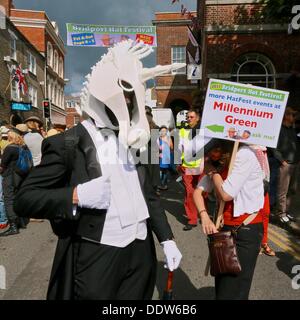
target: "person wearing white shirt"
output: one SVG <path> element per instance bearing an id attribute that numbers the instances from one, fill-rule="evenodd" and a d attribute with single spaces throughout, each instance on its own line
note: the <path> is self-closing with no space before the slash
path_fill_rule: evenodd
<path id="1" fill-rule="evenodd" d="M 223 231 L 232 230 L 239 227 L 236 238 L 237 252 L 242 271 L 237 275 L 219 275 L 215 277 L 216 299 L 220 300 L 224 299 L 229 300 L 244 300 L 248 299 L 253 275 L 258 254 L 259 254 L 263 231 L 262 218 L 260 211 L 263 207 L 264 203 L 264 184 L 263 186 L 264 173 L 262 159 L 259 152 L 261 149 L 254 146 L 241 145 L 237 153 L 232 172 L 227 176 L 228 167 L 221 172 L 212 170 L 209 174 L 204 176 L 200 181 L 194 194 L 194 200 L 200 216 L 204 233 L 209 235 L 218 231 L 207 213 L 203 193 L 215 191 L 218 198 L 226 202 L 223 216 L 224 222 Z M 250 215 L 255 215 L 253 221 L 245 227 L 243 223 Z"/>
<path id="2" fill-rule="evenodd" d="M 47 296 L 49 300 L 58 299 L 151 299 L 156 279 L 156 260 L 152 229 L 156 235 L 165 254 L 167 268 L 172 271 L 178 268 L 182 256 L 175 243 L 172 232 L 158 198 L 150 182 L 147 169 L 144 165 L 136 165 L 119 157 L 117 140 L 113 130 L 102 130 L 90 119 L 84 121 L 64 134 L 52 136 L 43 142 L 43 157 L 40 165 L 34 168 L 22 186 L 16 198 L 15 205 L 16 212 L 22 216 L 50 219 L 53 230 L 59 237 Z M 69 172 L 66 157 L 66 139 L 74 135 L 76 139 L 73 161 L 73 169 Z"/>

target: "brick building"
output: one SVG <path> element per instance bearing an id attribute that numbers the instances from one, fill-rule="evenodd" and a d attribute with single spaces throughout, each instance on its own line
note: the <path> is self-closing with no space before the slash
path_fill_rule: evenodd
<path id="1" fill-rule="evenodd" d="M 215 77 L 231 81 L 236 81 L 260 86 L 286 90 L 290 92 L 289 105 L 300 108 L 300 54 L 299 50 L 300 44 L 300 33 L 295 31 L 291 34 L 288 34 L 288 26 L 284 24 L 272 23 L 265 23 L 258 17 L 257 12 L 261 11 L 261 6 L 254 0 L 225 0 L 221 1 L 211 0 L 207 0 L 205 10 L 205 30 L 204 67 L 205 76 L 204 89 L 207 82 L 208 78 Z"/>
<path id="2" fill-rule="evenodd" d="M 42 118 L 42 102 L 44 95 L 40 82 L 44 80 L 44 71 L 45 59 L 17 28 L 13 24 L 7 16 L 5 19 L 5 27 L 0 29 L 0 116 L 0 120 L 5 121 L 14 125 L 21 122 L 26 118 L 32 115 L 36 115 Z M 19 64 L 23 72 L 28 89 L 27 94 L 23 94 L 19 89 L 16 81 L 12 79 L 13 68 L 15 70 Z M 25 108 L 29 107 L 32 111 L 20 111 Z M 6 1 L 0 1 L 0 5 L 6 5 Z M 9 10 L 5 10 L 6 14 L 9 13 Z M 4 6 L 5 9 L 10 8 Z"/>
<path id="3" fill-rule="evenodd" d="M 64 58 L 66 53 L 63 40 L 60 36 L 57 23 L 50 20 L 46 13 L 42 11 L 25 10 L 12 8 L 10 11 L 10 18 L 13 23 L 46 59 L 45 62 L 45 67 L 44 86 L 45 98 L 51 100 L 51 119 L 52 123 L 65 124 L 66 120 L 66 113 L 64 107 L 64 88 L 65 84 L 64 75 Z"/>
<path id="4" fill-rule="evenodd" d="M 66 118 L 66 122 L 67 128 L 71 128 L 72 127 L 80 122 L 80 117 L 76 111 L 76 105 L 80 106 L 81 101 L 79 96 L 65 96 L 65 107 L 67 115 Z"/>
<path id="5" fill-rule="evenodd" d="M 202 31 L 201 48 L 202 63 L 203 71 L 200 86 L 203 99 L 209 78 L 216 78 L 267 87 L 290 91 L 288 104 L 300 109 L 300 34 L 298 30 L 288 35 L 288 25 L 275 23 L 264 23 L 256 14 L 262 9 L 257 0 L 207 0 L 198 2 L 198 14 L 200 21 L 204 21 L 201 27 Z M 157 27 L 158 44 L 157 55 L 157 63 L 166 64 L 176 61 L 178 51 L 181 51 L 180 56 L 182 62 L 185 58 L 183 49 L 177 49 L 188 43 L 187 25 L 191 22 L 177 13 L 156 13 L 154 23 Z M 192 103 L 191 96 L 195 90 L 195 86 L 186 80 L 186 74 L 171 76 L 157 77 L 157 95 L 159 105 L 174 108 L 177 100 L 184 100 L 190 107 Z"/>
<path id="6" fill-rule="evenodd" d="M 181 62 L 186 63 L 186 50 L 189 40 L 187 30 L 187 26 L 191 24 L 191 20 L 188 20 L 179 13 L 166 13 L 160 12 L 155 14 L 155 20 L 153 20 L 153 24 L 157 27 L 157 40 L 158 44 L 157 51 L 157 64 L 165 65 L 175 62 Z M 192 97 L 193 93 L 197 88 L 197 84 L 191 84 L 191 81 L 187 81 L 186 71 L 186 67 L 170 74 L 161 76 L 156 78 L 156 85 L 157 107 L 163 107 L 172 108 L 175 114 L 182 109 L 189 109 L 192 104 Z"/>

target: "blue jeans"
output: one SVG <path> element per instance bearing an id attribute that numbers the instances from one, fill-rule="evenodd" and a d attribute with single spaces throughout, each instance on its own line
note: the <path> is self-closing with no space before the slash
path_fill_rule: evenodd
<path id="1" fill-rule="evenodd" d="M 2 177 L 0 174 L 0 224 L 5 224 L 7 223 L 7 219 L 6 215 L 5 210 L 3 199 L 2 184 Z"/>

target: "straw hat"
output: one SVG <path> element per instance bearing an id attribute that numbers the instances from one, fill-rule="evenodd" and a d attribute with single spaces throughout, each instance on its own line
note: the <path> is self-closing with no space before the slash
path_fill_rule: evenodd
<path id="1" fill-rule="evenodd" d="M 60 132 L 55 129 L 50 129 L 47 133 L 47 137 L 50 137 L 54 135 L 59 134 L 59 133 Z"/>
<path id="2" fill-rule="evenodd" d="M 22 132 L 23 135 L 27 133 L 28 133 L 29 129 L 28 131 L 28 126 L 25 124 L 19 124 L 15 126 L 17 127 L 16 128 L 21 132 Z"/>
<path id="3" fill-rule="evenodd" d="M 0 132 L 2 136 L 3 137 L 7 137 L 8 135 L 9 129 L 5 126 L 1 126 L 0 128 Z"/>

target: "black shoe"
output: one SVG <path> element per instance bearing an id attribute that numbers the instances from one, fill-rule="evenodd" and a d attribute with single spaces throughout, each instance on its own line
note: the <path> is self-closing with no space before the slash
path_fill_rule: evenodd
<path id="1" fill-rule="evenodd" d="M 277 217 L 277 222 L 278 226 L 284 229 L 288 230 L 289 226 L 290 226 L 291 222 L 287 216 L 285 215 L 281 215 Z"/>
<path id="2" fill-rule="evenodd" d="M 197 224 L 186 224 L 184 228 L 183 229 L 184 231 L 188 231 L 193 229 L 191 228 L 197 227 Z"/>
<path id="3" fill-rule="evenodd" d="M 11 223 L 8 229 L 4 232 L 0 233 L 0 237 L 12 235 L 19 234 L 19 231 L 17 225 L 15 223 Z"/>
<path id="4" fill-rule="evenodd" d="M 163 190 L 167 190 L 168 188 L 166 185 L 164 186 L 158 186 L 158 189 Z"/>
<path id="5" fill-rule="evenodd" d="M 26 218 L 23 218 L 21 217 L 17 219 L 16 223 L 18 228 L 21 229 L 26 229 L 27 227 L 28 221 L 30 221 Z"/>

